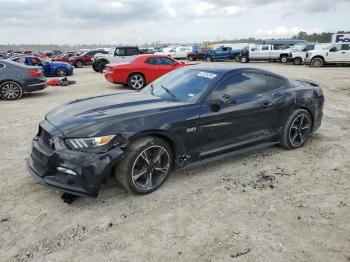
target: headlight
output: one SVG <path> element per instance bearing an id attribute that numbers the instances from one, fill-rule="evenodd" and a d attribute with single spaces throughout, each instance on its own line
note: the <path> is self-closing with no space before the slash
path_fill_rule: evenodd
<path id="1" fill-rule="evenodd" d="M 117 146 L 121 144 L 121 141 L 118 139 L 113 139 L 115 138 L 114 134 L 109 136 L 105 136 L 88 138 L 82 138 L 66 139 L 65 142 L 67 146 L 71 149 L 86 152 L 98 153 L 107 151 L 111 148 Z"/>

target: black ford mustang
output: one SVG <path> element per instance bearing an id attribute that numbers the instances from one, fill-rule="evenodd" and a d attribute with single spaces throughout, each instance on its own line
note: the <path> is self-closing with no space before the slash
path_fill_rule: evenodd
<path id="1" fill-rule="evenodd" d="M 74 195 L 96 197 L 102 183 L 110 173 L 114 172 L 118 180 L 128 191 L 136 193 L 149 193 L 156 189 L 164 182 L 172 168 L 179 168 L 239 154 L 277 144 L 289 149 L 300 148 L 312 133 L 318 129 L 321 123 L 324 100 L 321 88 L 315 83 L 302 80 L 291 80 L 276 74 L 258 69 L 202 66 L 195 66 L 176 70 L 160 78 L 140 91 L 132 91 L 77 100 L 66 104 L 49 112 L 40 124 L 38 133 L 32 141 L 32 152 L 27 161 L 28 170 L 37 179 L 39 183 Z"/>

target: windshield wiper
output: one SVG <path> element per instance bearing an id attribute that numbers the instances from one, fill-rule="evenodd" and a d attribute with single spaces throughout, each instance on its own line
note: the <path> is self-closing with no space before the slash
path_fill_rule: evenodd
<path id="1" fill-rule="evenodd" d="M 176 96 L 167 88 L 161 84 L 160 87 L 162 88 L 175 99 L 176 99 Z"/>

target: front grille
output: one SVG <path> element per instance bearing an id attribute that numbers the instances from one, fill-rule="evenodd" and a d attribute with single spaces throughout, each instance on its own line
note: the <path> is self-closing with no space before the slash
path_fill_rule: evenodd
<path id="1" fill-rule="evenodd" d="M 55 149 L 55 145 L 54 145 L 52 137 L 47 131 L 42 128 L 40 128 L 40 136 L 42 140 L 43 143 L 47 146 L 52 149 Z"/>

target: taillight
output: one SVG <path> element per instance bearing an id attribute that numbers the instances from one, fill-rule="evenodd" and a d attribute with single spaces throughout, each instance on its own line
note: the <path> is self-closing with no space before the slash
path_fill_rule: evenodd
<path id="1" fill-rule="evenodd" d="M 42 71 L 39 69 L 29 69 L 29 74 L 33 77 L 40 77 L 42 75 Z"/>

